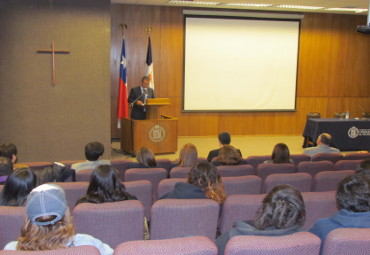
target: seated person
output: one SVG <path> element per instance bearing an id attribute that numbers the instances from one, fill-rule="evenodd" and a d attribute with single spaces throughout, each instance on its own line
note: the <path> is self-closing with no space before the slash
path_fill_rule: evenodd
<path id="1" fill-rule="evenodd" d="M 212 164 L 215 166 L 226 165 L 237 165 L 246 164 L 246 163 L 242 158 L 240 154 L 233 146 L 229 145 L 224 145 L 220 150 L 218 156 L 212 160 Z"/>
<path id="2" fill-rule="evenodd" d="M 4 250 L 25 250 L 29 251 L 52 250 L 60 249 L 70 247 L 86 245 L 91 245 L 96 247 L 102 255 L 111 255 L 115 251 L 108 245 L 103 243 L 99 240 L 87 234 L 75 234 L 74 226 L 71 219 L 67 205 L 64 191 L 60 186 L 53 184 L 43 184 L 34 189 L 30 194 L 26 204 L 26 210 L 27 214 L 26 221 L 21 231 L 18 241 L 12 241 L 5 246 Z"/>
<path id="3" fill-rule="evenodd" d="M 173 191 L 164 195 L 160 199 L 170 198 L 177 199 L 197 199 L 208 198 L 214 200 L 219 203 L 224 203 L 226 196 L 222 182 L 221 177 L 218 173 L 217 168 L 208 163 L 201 162 L 192 168 L 188 176 L 187 183 L 181 182 L 176 183 Z"/>
<path id="4" fill-rule="evenodd" d="M 13 169 L 13 164 L 9 158 L 5 157 L 0 157 L 0 183 L 1 185 L 5 183 L 9 175 L 10 175 L 14 172 Z"/>
<path id="5" fill-rule="evenodd" d="M 22 206 L 25 204 L 27 197 L 34 187 L 36 187 L 36 177 L 32 170 L 28 168 L 18 168 L 10 175 L 8 177 L 2 190 L 0 194 L 0 206 Z"/>
<path id="6" fill-rule="evenodd" d="M 104 152 L 104 145 L 99 142 L 90 142 L 92 143 L 88 143 L 85 147 L 85 156 L 87 160 L 83 162 L 72 164 L 71 168 L 75 170 L 77 172 L 81 170 L 88 169 L 95 169 L 96 166 L 101 165 L 109 165 L 111 164 L 109 160 L 104 160 L 103 161 L 102 156 Z"/>
<path id="7" fill-rule="evenodd" d="M 321 238 L 321 250 L 323 247 L 327 236 L 332 230 L 340 228 L 370 228 L 370 179 L 364 175 L 356 174 L 347 177 L 338 184 L 336 195 L 337 206 L 339 211 L 330 217 L 326 218 L 318 219 L 314 225 L 309 231 Z"/>
<path id="8" fill-rule="evenodd" d="M 171 169 L 174 167 L 193 167 L 196 165 L 198 157 L 197 149 L 193 144 L 189 143 L 183 146 L 180 151 L 179 158 L 178 162 L 174 163 L 171 165 Z"/>
<path id="9" fill-rule="evenodd" d="M 307 148 L 302 152 L 312 157 L 317 154 L 322 153 L 339 153 L 341 152 L 337 149 L 333 147 L 330 147 L 330 144 L 332 140 L 332 136 L 330 134 L 326 133 L 322 133 L 318 138 L 316 144 L 317 142 L 317 146 L 315 147 Z"/>
<path id="10" fill-rule="evenodd" d="M 16 163 L 18 159 L 17 154 L 17 148 L 15 144 L 11 143 L 5 143 L 0 145 L 0 157 L 5 157 L 9 159 L 12 163 L 13 167 L 13 169 L 20 168 L 26 168 L 29 166 L 22 164 L 18 164 Z"/>
<path id="11" fill-rule="evenodd" d="M 86 195 L 79 199 L 76 203 L 76 205 L 80 203 L 99 203 L 112 202 L 137 199 L 136 197 L 126 192 L 125 187 L 121 181 L 121 178 L 117 170 L 113 169 L 110 165 L 100 165 L 92 172 L 90 183 L 88 187 Z"/>
<path id="12" fill-rule="evenodd" d="M 361 174 L 363 174 L 370 178 L 370 160 L 366 160 L 362 161 L 356 169 L 356 173 Z"/>
<path id="13" fill-rule="evenodd" d="M 136 155 L 136 158 L 138 162 L 131 162 L 129 163 L 127 168 L 129 169 L 132 168 L 155 168 L 158 166 L 157 165 L 154 154 L 150 149 L 146 147 L 141 147 L 143 148 L 140 148 Z"/>
<path id="14" fill-rule="evenodd" d="M 37 184 L 39 185 L 50 182 L 65 182 L 69 177 L 71 181 L 75 181 L 75 170 L 71 169 L 67 167 L 63 164 L 58 162 L 54 162 L 52 166 L 43 168 L 43 169 L 36 171 L 37 180 Z"/>
<path id="15" fill-rule="evenodd" d="M 231 139 L 230 134 L 227 132 L 221 132 L 218 136 L 218 138 L 220 145 L 221 148 L 226 145 L 230 145 Z M 208 155 L 207 158 L 208 162 L 211 162 L 213 158 L 217 157 L 219 154 L 220 148 L 219 149 L 211 150 Z M 238 149 L 236 150 L 240 153 L 240 157 L 242 157 L 241 151 Z"/>
<path id="16" fill-rule="evenodd" d="M 289 163 L 294 164 L 293 160 L 290 158 L 290 154 L 289 149 L 287 145 L 283 143 L 279 143 L 275 145 L 275 146 L 272 153 L 272 158 L 273 159 L 264 161 L 263 163 L 274 164 L 285 163 Z"/>
<path id="17" fill-rule="evenodd" d="M 218 251 L 220 255 L 224 254 L 224 250 L 228 240 L 235 236 L 242 235 L 278 236 L 287 235 L 292 234 L 296 232 L 303 231 L 303 227 L 306 215 L 304 202 L 300 191 L 294 187 L 289 185 L 279 185 L 269 192 L 263 200 L 261 205 L 254 220 L 242 221 L 235 222 L 232 229 L 218 237 L 215 242 L 218 248 Z"/>

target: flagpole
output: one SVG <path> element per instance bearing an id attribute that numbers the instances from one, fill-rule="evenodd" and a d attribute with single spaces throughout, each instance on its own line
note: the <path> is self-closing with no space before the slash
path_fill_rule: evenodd
<path id="1" fill-rule="evenodd" d="M 152 55 L 151 42 L 150 35 L 152 31 L 152 27 L 151 26 L 147 26 L 145 29 L 148 35 L 148 45 L 146 59 L 145 72 L 145 76 L 149 76 L 148 77 L 150 81 L 149 87 L 153 89 L 154 89 L 154 75 L 153 64 Z"/>
<path id="2" fill-rule="evenodd" d="M 127 63 L 126 59 L 125 46 L 125 31 L 127 28 L 127 24 L 120 24 L 119 27 L 121 28 L 122 32 L 122 46 L 120 60 L 120 68 L 119 73 L 120 71 L 119 87 L 118 91 L 117 112 L 117 128 L 120 129 L 121 127 L 121 118 L 128 118 L 128 114 L 127 89 L 126 63 Z"/>

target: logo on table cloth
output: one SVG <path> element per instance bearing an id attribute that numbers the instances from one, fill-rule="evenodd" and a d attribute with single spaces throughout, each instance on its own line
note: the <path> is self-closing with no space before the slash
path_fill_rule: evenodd
<path id="1" fill-rule="evenodd" d="M 351 138 L 357 138 L 359 136 L 370 136 L 370 129 L 359 129 L 353 126 L 354 127 L 351 127 L 348 131 L 348 136 Z"/>
<path id="2" fill-rule="evenodd" d="M 164 128 L 159 125 L 156 125 L 150 129 L 149 132 L 149 137 L 151 141 L 155 142 L 159 142 L 163 141 L 166 135 L 166 132 Z"/>

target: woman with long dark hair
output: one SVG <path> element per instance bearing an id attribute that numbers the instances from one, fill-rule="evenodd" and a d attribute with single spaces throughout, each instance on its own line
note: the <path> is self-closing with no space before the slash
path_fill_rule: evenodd
<path id="1" fill-rule="evenodd" d="M 34 187 L 36 187 L 36 177 L 30 168 L 17 168 L 12 174 L 8 176 L 3 189 L 1 193 L 1 197 L 0 206 L 23 206 L 25 203 L 27 197 Z"/>
<path id="2" fill-rule="evenodd" d="M 91 176 L 90 183 L 86 195 L 81 198 L 77 201 L 76 205 L 80 203 L 101 203 L 128 200 L 136 199 L 136 197 L 126 192 L 125 187 L 121 181 L 120 175 L 117 170 L 113 169 L 110 165 L 100 165 L 93 171 Z"/>
<path id="3" fill-rule="evenodd" d="M 284 163 L 289 163 L 293 164 L 294 163 L 292 159 L 290 157 L 290 153 L 289 149 L 287 145 L 283 143 L 279 143 L 275 145 L 272 153 L 271 160 L 267 160 L 263 163 L 275 164 Z"/>
<path id="4" fill-rule="evenodd" d="M 306 215 L 304 202 L 300 191 L 294 187 L 289 185 L 276 186 L 271 192 L 269 192 L 263 200 L 262 204 L 258 211 L 254 220 L 235 222 L 232 229 L 230 231 L 223 234 L 215 240 L 218 247 L 219 254 L 223 254 L 228 240 L 234 236 L 243 235 L 279 236 L 292 234 L 296 232 L 303 231 L 303 227 Z"/>

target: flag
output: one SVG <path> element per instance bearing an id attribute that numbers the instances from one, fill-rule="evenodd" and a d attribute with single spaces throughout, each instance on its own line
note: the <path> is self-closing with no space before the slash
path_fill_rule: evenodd
<path id="1" fill-rule="evenodd" d="M 150 87 L 154 89 L 154 75 L 153 66 L 152 57 L 151 42 L 150 35 L 148 38 L 148 44 L 146 60 L 145 72 L 145 76 L 148 76 L 150 80 L 149 88 Z"/>
<path id="2" fill-rule="evenodd" d="M 127 82 L 126 69 L 126 65 L 125 46 L 125 42 L 123 37 L 121 54 L 120 61 L 120 67 L 119 88 L 118 94 L 117 111 L 117 117 L 118 123 L 117 127 L 120 128 L 120 122 L 121 118 L 128 118 L 128 105 Z"/>

